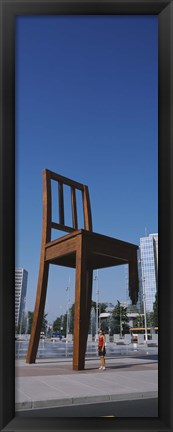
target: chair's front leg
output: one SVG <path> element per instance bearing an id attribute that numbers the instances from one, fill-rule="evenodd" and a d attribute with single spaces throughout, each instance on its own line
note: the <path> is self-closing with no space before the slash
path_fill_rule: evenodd
<path id="1" fill-rule="evenodd" d="M 80 370 L 84 369 L 85 365 L 85 356 L 89 326 L 90 316 L 91 301 L 92 291 L 92 281 L 93 271 L 87 268 L 87 257 L 85 248 L 81 237 L 79 247 L 76 252 L 76 276 L 75 299 L 75 303 L 74 326 L 74 334 L 73 357 L 73 370 Z"/>
<path id="2" fill-rule="evenodd" d="M 40 337 L 40 333 L 43 319 L 45 304 L 47 288 L 48 273 L 49 269 L 49 264 L 47 263 L 41 258 L 39 274 L 38 279 L 38 283 L 36 299 L 34 312 L 32 325 L 30 338 L 29 343 L 28 350 L 26 358 L 26 363 L 34 363 L 36 358 L 38 347 Z"/>

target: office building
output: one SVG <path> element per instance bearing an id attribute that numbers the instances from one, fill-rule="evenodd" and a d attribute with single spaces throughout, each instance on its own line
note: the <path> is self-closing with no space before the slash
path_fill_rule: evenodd
<path id="1" fill-rule="evenodd" d="M 140 238 L 139 257 L 139 272 L 140 292 L 139 297 L 141 304 L 145 296 L 146 312 L 153 312 L 153 304 L 155 301 L 155 295 L 158 288 L 158 234 L 150 234 L 147 236 Z"/>
<path id="2" fill-rule="evenodd" d="M 22 318 L 24 317 L 25 308 L 26 298 L 27 287 L 28 273 L 25 269 L 21 268 L 16 268 L 15 271 L 15 326 L 19 329 L 22 322 Z"/>

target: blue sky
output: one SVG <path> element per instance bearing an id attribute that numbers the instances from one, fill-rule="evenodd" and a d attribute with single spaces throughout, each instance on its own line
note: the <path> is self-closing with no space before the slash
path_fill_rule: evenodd
<path id="1" fill-rule="evenodd" d="M 34 309 L 40 254 L 42 210 L 42 169 L 46 168 L 88 185 L 90 192 L 94 231 L 136 244 L 144 234 L 158 232 L 158 42 L 158 25 L 157 16 L 33 16 L 16 18 L 16 266 L 25 268 L 28 272 L 27 307 L 29 311 Z M 45 312 L 48 313 L 48 321 L 52 322 L 57 316 L 66 311 L 67 303 L 66 289 L 70 277 L 70 303 L 74 303 L 74 270 L 56 267 L 50 271 Z M 99 289 L 100 301 L 110 301 L 115 304 L 118 300 L 126 300 L 126 272 L 124 267 L 99 271 Z M 93 300 L 96 300 L 96 281 L 93 285 Z"/>

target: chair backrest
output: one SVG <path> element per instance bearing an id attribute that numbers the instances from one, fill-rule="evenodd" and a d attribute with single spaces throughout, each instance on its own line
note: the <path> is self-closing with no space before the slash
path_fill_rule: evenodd
<path id="1" fill-rule="evenodd" d="M 69 232 L 69 233 L 82 228 L 89 231 L 92 231 L 92 220 L 88 186 L 69 179 L 51 171 L 45 168 L 43 171 L 43 230 L 44 242 L 47 242 L 51 240 L 51 230 L 54 229 L 62 231 Z M 70 187 L 71 197 L 71 204 L 72 226 L 66 225 L 65 218 L 64 191 L 64 185 Z M 52 190 L 53 182 L 56 182 L 58 203 L 57 220 L 52 220 L 53 195 Z M 76 190 L 81 192 L 82 196 L 83 218 L 83 226 L 78 227 L 78 205 L 76 195 Z"/>

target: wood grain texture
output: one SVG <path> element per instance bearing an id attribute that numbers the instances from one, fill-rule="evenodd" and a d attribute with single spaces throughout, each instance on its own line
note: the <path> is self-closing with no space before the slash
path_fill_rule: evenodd
<path id="1" fill-rule="evenodd" d="M 64 210 L 64 199 L 63 188 L 63 184 L 60 182 L 58 182 L 58 190 L 59 194 L 58 192 L 59 202 L 59 222 L 62 226 L 65 225 Z"/>
<path id="2" fill-rule="evenodd" d="M 85 230 L 92 231 L 92 222 L 91 209 L 90 204 L 89 191 L 87 186 L 84 186 L 83 195 L 83 200 L 84 218 L 84 222 Z"/>
<path id="3" fill-rule="evenodd" d="M 44 312 L 45 303 L 46 299 L 47 285 L 49 268 L 49 264 L 45 262 L 44 258 L 45 252 L 45 247 L 46 243 L 50 241 L 51 237 L 51 197 L 50 176 L 48 172 L 44 171 L 43 174 L 43 208 L 42 231 L 42 238 L 40 258 L 40 264 L 38 280 L 36 298 L 33 319 L 32 327 L 31 332 L 26 359 L 26 363 L 34 363 L 36 358 L 38 347 L 40 335 L 41 328 Z"/>
<path id="4" fill-rule="evenodd" d="M 91 302 L 92 288 L 92 271 L 87 268 L 87 255 L 86 246 L 82 234 L 78 241 L 78 245 L 76 255 L 76 274 L 75 297 L 75 302 L 74 325 L 74 336 L 73 359 L 73 370 L 80 370 L 84 369 L 85 365 L 85 354 L 86 350 L 88 333 Z"/>
<path id="5" fill-rule="evenodd" d="M 76 192 L 74 187 L 71 187 L 71 195 L 72 209 L 72 213 L 73 227 L 75 230 L 78 229 L 78 220 L 77 211 L 76 196 Z"/>

